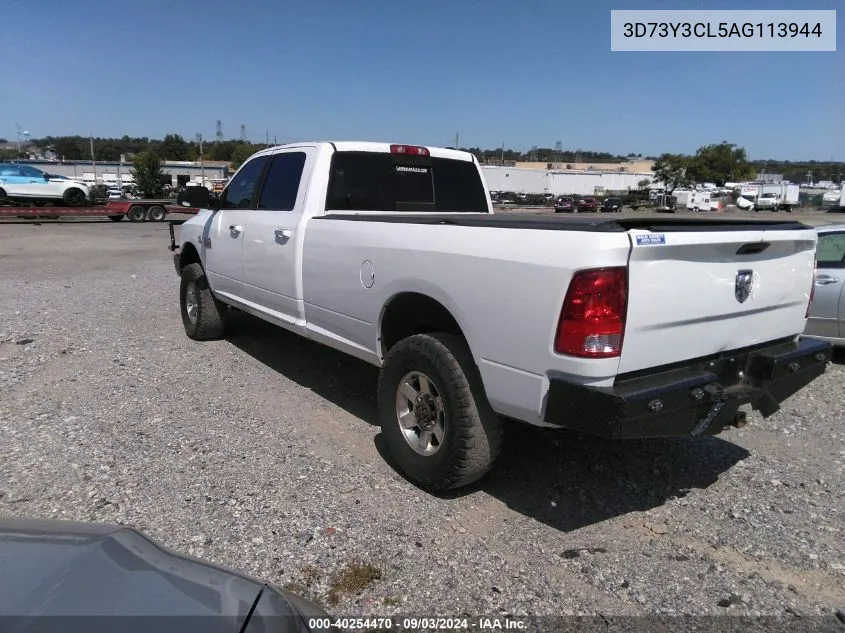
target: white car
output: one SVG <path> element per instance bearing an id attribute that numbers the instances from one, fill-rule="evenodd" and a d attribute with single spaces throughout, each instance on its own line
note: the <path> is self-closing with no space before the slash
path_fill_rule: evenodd
<path id="1" fill-rule="evenodd" d="M 574 429 L 610 438 L 713 435 L 742 421 L 741 405 L 750 405 L 767 417 L 778 411 L 778 404 L 825 372 L 832 345 L 803 337 L 813 284 L 816 232 L 802 223 L 675 217 L 625 217 L 494 214 L 479 164 L 472 154 L 446 149 L 377 143 L 321 142 L 281 146 L 260 151 L 240 166 L 219 199 L 210 202 L 206 188 L 185 187 L 176 203 L 201 208 L 172 239 L 183 326 L 190 339 L 201 340 L 224 337 L 230 306 L 380 367 L 377 407 L 384 441 L 398 468 L 424 489 L 441 490 L 469 484 L 489 471 L 500 449 L 504 417 L 539 426 Z"/>
<path id="2" fill-rule="evenodd" d="M 30 165 L 14 163 L 0 163 L 0 203 L 6 201 L 40 203 L 46 202 L 62 204 L 66 206 L 84 206 L 89 197 L 89 189 L 85 184 L 62 177 L 52 176 Z"/>

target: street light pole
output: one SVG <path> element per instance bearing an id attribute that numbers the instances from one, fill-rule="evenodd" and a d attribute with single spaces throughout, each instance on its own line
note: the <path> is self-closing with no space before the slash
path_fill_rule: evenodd
<path id="1" fill-rule="evenodd" d="M 201 172 L 201 183 L 204 188 L 206 185 L 204 173 L 203 141 L 202 135 L 197 133 L 196 138 L 198 143 L 199 149 L 199 153 Z"/>

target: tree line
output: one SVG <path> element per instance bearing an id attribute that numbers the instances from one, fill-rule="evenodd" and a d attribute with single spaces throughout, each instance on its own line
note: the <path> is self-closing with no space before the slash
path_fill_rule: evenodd
<path id="1" fill-rule="evenodd" d="M 783 174 L 784 178 L 793 182 L 804 182 L 811 171 L 813 181 L 830 180 L 840 182 L 845 174 L 845 163 L 832 161 L 810 161 L 748 160 L 745 149 L 730 143 L 724 142 L 700 148 L 694 155 L 664 154 L 656 158 L 656 165 L 662 175 L 681 186 L 690 179 L 707 182 L 743 180 L 759 172 Z M 162 140 L 145 137 L 93 138 L 94 161 L 119 161 L 122 155 L 130 162 L 139 154 L 150 152 L 167 161 L 197 161 L 200 155 L 200 145 L 194 140 L 188 140 L 177 134 L 168 134 Z M 465 151 L 473 153 L 481 163 L 505 161 L 518 162 L 574 163 L 578 162 L 611 163 L 634 159 L 655 161 L 654 157 L 631 153 L 623 155 L 587 150 L 566 150 L 554 148 L 533 148 L 527 151 L 499 148 L 461 147 Z M 61 160 L 91 160 L 91 139 L 80 136 L 48 137 L 30 140 L 30 144 L 42 152 L 51 151 Z M 236 168 L 253 153 L 267 146 L 237 139 L 203 142 L 202 151 L 204 160 L 227 161 Z M 0 150 L 0 160 L 12 160 L 20 157 L 15 149 Z"/>

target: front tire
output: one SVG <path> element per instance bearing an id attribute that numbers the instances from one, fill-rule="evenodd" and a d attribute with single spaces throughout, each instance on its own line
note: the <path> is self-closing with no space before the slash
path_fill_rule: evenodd
<path id="1" fill-rule="evenodd" d="M 378 402 L 380 422 L 389 453 L 401 471 L 419 487 L 432 491 L 440 491 L 462 487 L 477 481 L 491 470 L 500 450 L 503 422 L 490 406 L 475 364 L 466 342 L 459 336 L 443 333 L 413 335 L 399 342 L 388 353 L 379 377 Z"/>
<path id="2" fill-rule="evenodd" d="M 72 188 L 65 191 L 62 197 L 64 205 L 70 207 L 75 207 L 84 206 L 86 199 L 85 193 L 80 189 L 76 188 Z"/>
<path id="3" fill-rule="evenodd" d="M 227 306 L 214 297 L 201 264 L 193 263 L 184 268 L 181 275 L 180 290 L 180 302 L 183 324 L 188 337 L 195 340 L 211 340 L 221 338 L 225 333 L 227 318 Z"/>
<path id="4" fill-rule="evenodd" d="M 108 217 L 111 221 L 116 222 L 118 222 L 122 220 L 124 216 L 125 215 L 121 214 L 119 215 L 109 215 Z"/>

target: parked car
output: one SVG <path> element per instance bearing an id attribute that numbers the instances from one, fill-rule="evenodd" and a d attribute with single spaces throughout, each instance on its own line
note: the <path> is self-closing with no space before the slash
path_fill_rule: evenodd
<path id="1" fill-rule="evenodd" d="M 615 197 L 611 197 L 604 199 L 601 205 L 601 212 L 621 212 L 623 206 L 621 198 Z"/>
<path id="2" fill-rule="evenodd" d="M 576 208 L 576 203 L 574 197 L 565 196 L 561 196 L 556 199 L 555 204 L 555 212 L 567 212 L 571 213 L 575 212 Z"/>
<path id="3" fill-rule="evenodd" d="M 504 416 L 534 425 L 573 429 L 610 438 L 713 435 L 744 418 L 738 407 L 748 403 L 767 417 L 777 411 L 779 403 L 825 372 L 831 344 L 802 337 L 812 286 L 816 231 L 798 222 L 734 220 L 570 217 L 492 213 L 480 165 L 472 154 L 448 149 L 376 143 L 320 142 L 268 148 L 253 155 L 237 170 L 218 201 L 210 202 L 205 188 L 183 194 L 203 197 L 189 204 L 201 208 L 171 240 L 176 271 L 181 277 L 178 301 L 186 336 L 198 341 L 224 337 L 230 306 L 380 367 L 376 406 L 386 449 L 401 472 L 425 490 L 444 490 L 471 484 L 492 469 L 501 445 Z"/>
<path id="4" fill-rule="evenodd" d="M 0 615 L 4 631 L 15 631 L 20 633 L 69 630 L 138 632 L 169 631 L 300 633 L 329 629 L 329 616 L 318 606 L 294 594 L 233 570 L 183 555 L 165 547 L 128 526 L 38 519 L 8 518 L 0 520 Z"/>
<path id="5" fill-rule="evenodd" d="M 816 228 L 819 235 L 817 249 L 817 267 L 815 275 L 814 295 L 805 332 L 808 335 L 828 341 L 837 346 L 845 347 L 845 223 L 836 225 L 824 225 Z"/>
<path id="6" fill-rule="evenodd" d="M 577 210 L 580 212 L 597 212 L 599 207 L 599 203 L 597 199 L 593 197 L 586 197 L 580 198 L 577 202 Z"/>
<path id="7" fill-rule="evenodd" d="M 17 202 L 24 202 L 37 203 L 41 202 L 60 203 L 66 206 L 83 206 L 89 198 L 89 189 L 85 184 L 65 178 L 56 178 L 30 165 L 13 163 L 0 163 L 0 203 L 6 200 Z"/>

